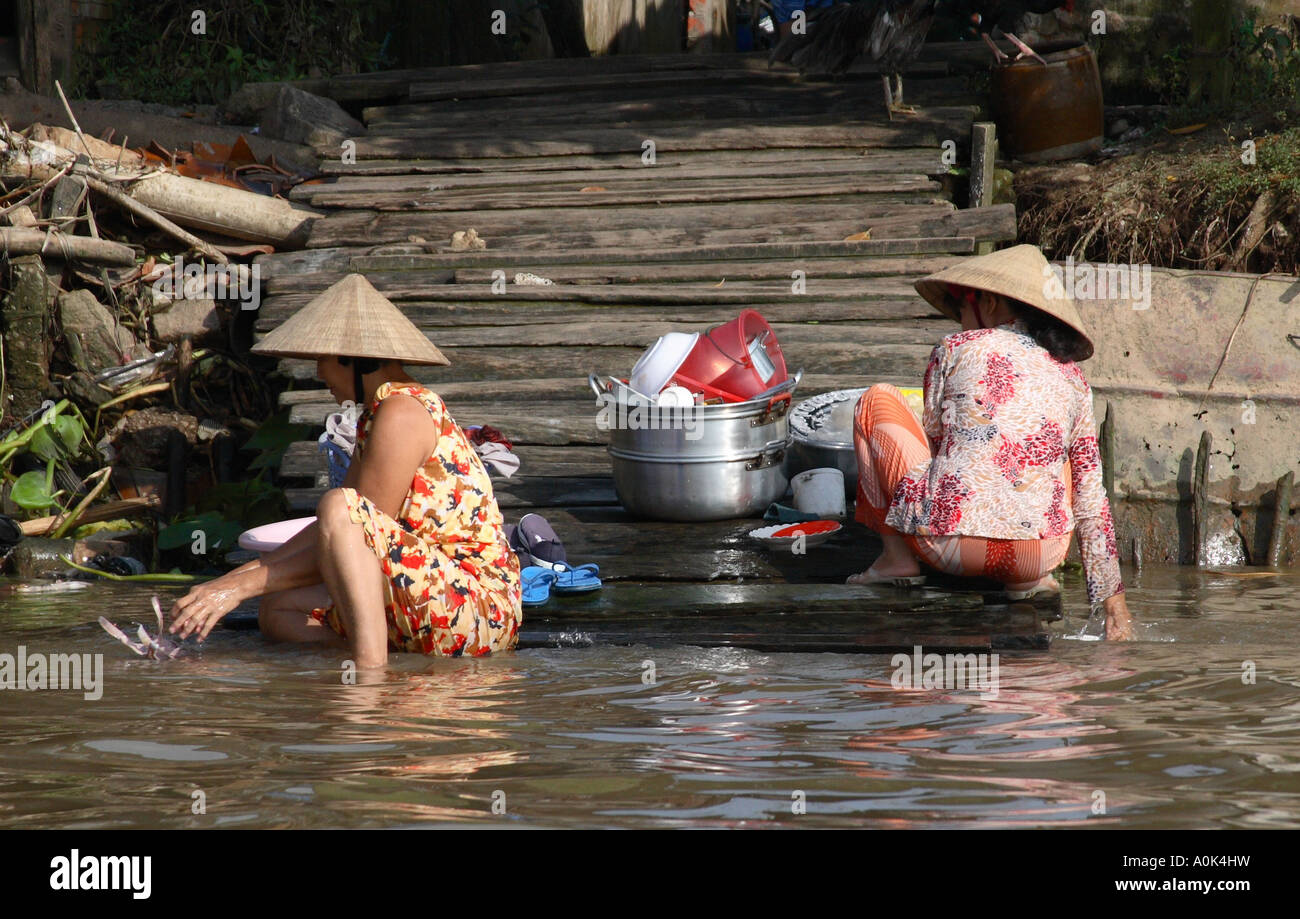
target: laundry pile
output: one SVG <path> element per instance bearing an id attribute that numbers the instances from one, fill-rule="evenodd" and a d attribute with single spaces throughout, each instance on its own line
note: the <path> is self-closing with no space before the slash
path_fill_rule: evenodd
<path id="1" fill-rule="evenodd" d="M 325 454 L 328 462 L 329 487 L 334 488 L 340 487 L 344 481 L 355 445 L 361 410 L 352 400 L 342 402 L 341 410 L 330 414 L 325 421 L 325 430 L 318 439 L 318 450 Z M 499 430 L 488 425 L 472 425 L 462 428 L 489 470 L 507 478 L 514 475 L 520 467 L 520 459 L 513 451 L 513 445 Z"/>

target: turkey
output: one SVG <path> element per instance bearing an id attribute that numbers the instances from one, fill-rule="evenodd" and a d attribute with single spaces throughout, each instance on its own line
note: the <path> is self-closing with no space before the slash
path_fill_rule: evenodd
<path id="1" fill-rule="evenodd" d="M 880 66 L 887 110 L 891 121 L 895 114 L 916 114 L 916 109 L 904 104 L 901 72 L 918 56 L 934 18 L 940 0 L 859 0 L 837 4 L 808 19 L 805 33 L 788 35 L 773 50 L 768 63 L 789 62 L 803 73 L 843 74 L 859 55 L 865 52 Z M 891 86 L 891 74 L 896 82 Z"/>

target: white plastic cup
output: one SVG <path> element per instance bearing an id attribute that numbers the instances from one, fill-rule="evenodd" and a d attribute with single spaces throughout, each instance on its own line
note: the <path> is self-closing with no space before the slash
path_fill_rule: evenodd
<path id="1" fill-rule="evenodd" d="M 804 471 L 793 478 L 792 483 L 795 510 L 820 517 L 843 518 L 846 514 L 846 496 L 843 472 L 839 469 L 832 467 L 824 467 Z"/>

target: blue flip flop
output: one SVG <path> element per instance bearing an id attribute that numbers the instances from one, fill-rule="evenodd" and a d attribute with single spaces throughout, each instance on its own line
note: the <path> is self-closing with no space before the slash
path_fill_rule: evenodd
<path id="1" fill-rule="evenodd" d="M 522 590 L 522 605 L 526 607 L 533 607 L 545 604 L 550 598 L 551 588 L 557 581 L 557 574 L 550 570 L 535 566 L 528 566 L 521 571 Z"/>
<path id="2" fill-rule="evenodd" d="M 590 563 L 571 568 L 567 564 L 562 567 L 558 566 L 554 569 L 555 576 L 554 591 L 558 594 L 570 594 L 590 592 L 601 588 L 602 583 L 598 575 L 599 568 L 596 564 Z"/>

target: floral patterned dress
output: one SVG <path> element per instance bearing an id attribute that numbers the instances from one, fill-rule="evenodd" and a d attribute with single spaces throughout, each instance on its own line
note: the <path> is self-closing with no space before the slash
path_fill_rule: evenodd
<path id="1" fill-rule="evenodd" d="M 1057 361 L 1033 339 L 1022 322 L 1018 321 L 998 327 L 959 332 L 945 337 L 933 351 L 925 376 L 925 406 L 921 424 L 934 452 L 898 482 L 885 522 L 899 532 L 927 536 L 966 535 L 1005 540 L 1054 539 L 1077 529 L 1090 601 L 1095 604 L 1122 590 L 1114 525 L 1103 483 L 1091 389 L 1076 363 Z"/>
<path id="2" fill-rule="evenodd" d="M 440 434 L 434 451 L 416 473 L 397 519 L 388 516 L 352 488 L 342 488 L 352 521 L 361 525 L 366 543 L 377 556 L 384 576 L 384 602 L 390 649 L 451 656 L 478 656 L 515 647 L 522 618 L 520 568 L 504 534 L 504 522 L 481 460 L 439 396 L 419 384 L 386 383 L 380 386 L 358 426 L 357 450 L 363 450 L 373 416 L 383 400 L 397 393 L 417 398 L 429 412 Z M 313 611 L 313 617 L 346 636 L 345 627 L 334 606 Z"/>

